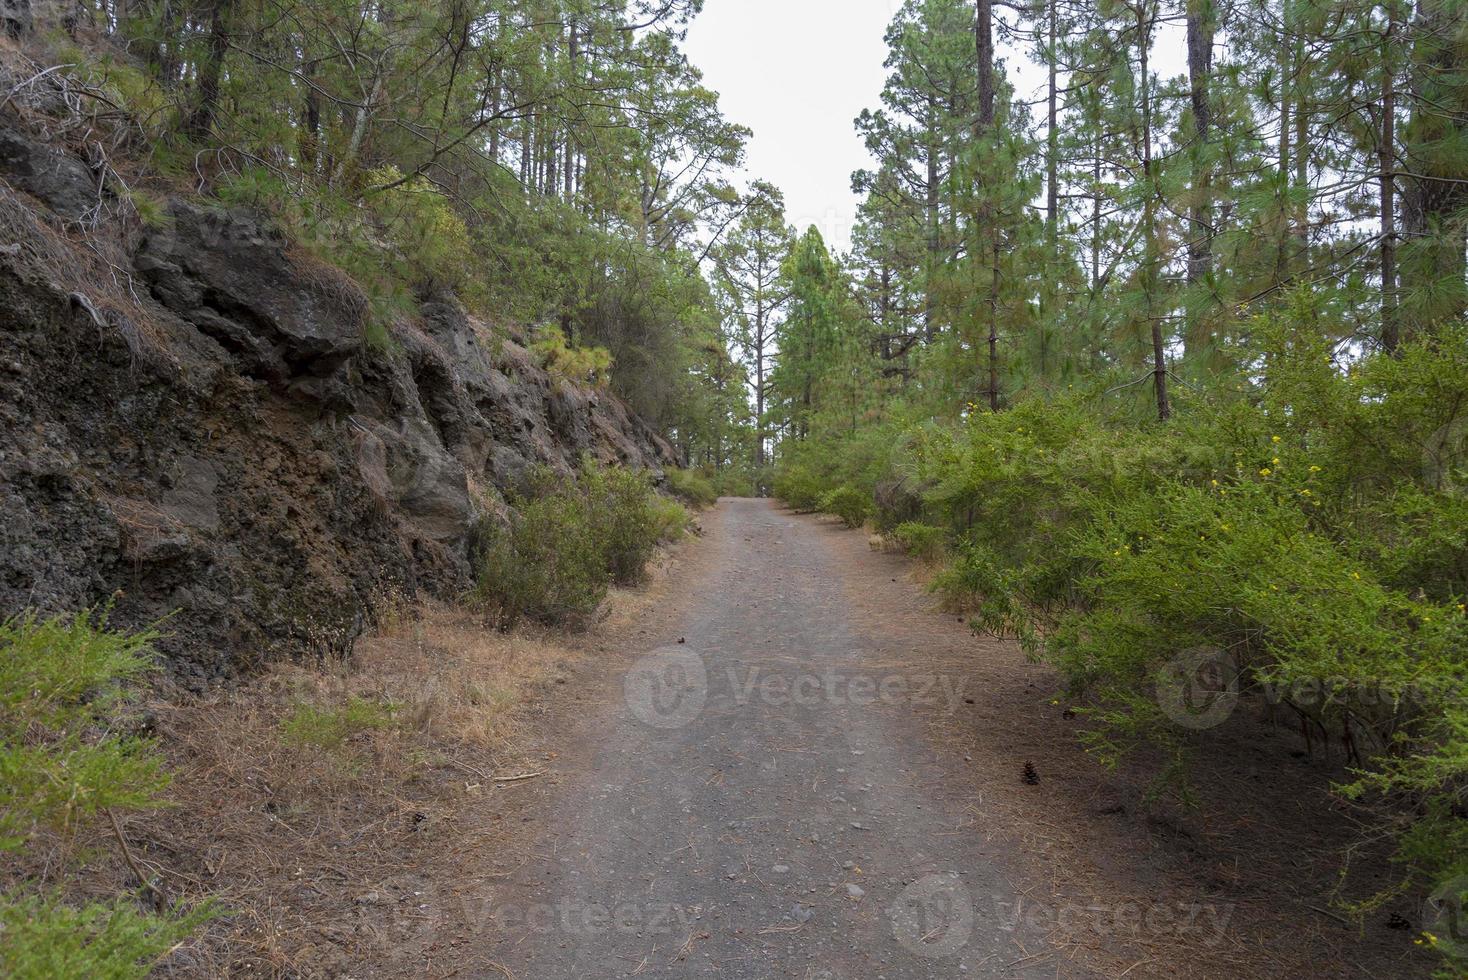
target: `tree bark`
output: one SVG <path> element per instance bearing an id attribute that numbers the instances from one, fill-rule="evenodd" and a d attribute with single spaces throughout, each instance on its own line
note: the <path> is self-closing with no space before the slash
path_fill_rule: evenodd
<path id="1" fill-rule="evenodd" d="M 231 0 L 213 0 L 210 11 L 210 24 L 208 42 L 205 54 L 198 67 L 196 103 L 184 125 L 184 133 L 192 139 L 199 140 L 208 136 L 213 126 L 218 107 L 224 62 L 228 47 L 227 20 L 228 10 Z"/>
<path id="2" fill-rule="evenodd" d="M 995 90 L 993 66 L 994 61 L 993 22 L 993 0 L 976 0 L 975 36 L 978 61 L 978 128 L 986 133 L 993 125 L 995 116 Z"/>
<path id="3" fill-rule="evenodd" d="M 997 413 L 1000 409 L 998 357 L 999 294 L 1000 286 L 1000 247 L 996 236 L 992 245 L 991 262 L 991 277 L 989 301 L 990 310 L 988 344 L 988 401 L 991 412 Z"/>
<path id="4" fill-rule="evenodd" d="M 1058 104 L 1058 0 L 1048 0 L 1048 46 L 1046 59 L 1048 71 L 1047 106 L 1047 181 L 1046 219 L 1047 245 L 1052 260 L 1058 252 L 1059 165 Z"/>
<path id="5" fill-rule="evenodd" d="M 1194 141 L 1191 154 L 1191 199 L 1189 213 L 1189 238 L 1186 277 L 1189 285 L 1196 287 L 1207 282 L 1212 270 L 1212 242 L 1213 228 L 1211 139 L 1212 133 L 1212 110 L 1210 89 L 1215 28 L 1213 0 L 1187 0 L 1187 44 L 1191 103 L 1194 125 Z M 1188 319 L 1187 349 L 1190 354 L 1200 351 L 1210 345 L 1205 304 L 1195 295 L 1192 299 Z"/>
<path id="6" fill-rule="evenodd" d="M 1166 421 L 1172 416 L 1167 383 L 1167 367 L 1165 343 L 1161 320 L 1155 312 L 1155 295 L 1159 281 L 1160 245 L 1156 214 L 1158 192 L 1155 162 L 1152 150 L 1153 112 L 1150 77 L 1150 48 L 1155 15 L 1149 4 L 1157 0 L 1141 0 L 1137 9 L 1142 119 L 1142 159 L 1145 188 L 1143 219 L 1146 243 L 1142 274 L 1145 315 L 1149 325 L 1153 352 L 1153 376 L 1159 420 Z"/>
<path id="7" fill-rule="evenodd" d="M 1381 345 L 1388 353 L 1396 353 L 1400 343 L 1400 325 L 1397 313 L 1396 282 L 1395 125 L 1396 94 L 1392 47 L 1396 30 L 1395 5 L 1388 0 L 1388 27 L 1382 43 L 1381 130 L 1379 136 L 1380 231 L 1381 317 Z"/>

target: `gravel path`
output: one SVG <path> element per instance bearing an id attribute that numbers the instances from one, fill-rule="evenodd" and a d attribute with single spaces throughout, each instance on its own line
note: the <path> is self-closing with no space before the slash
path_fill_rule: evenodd
<path id="1" fill-rule="evenodd" d="M 826 525 L 789 515 L 768 501 L 734 500 L 710 513 L 701 554 L 671 591 L 680 594 L 645 632 L 645 648 L 621 676 L 616 693 L 581 719 L 596 745 L 581 771 L 554 792 L 547 838 L 498 896 L 493 914 L 499 928 L 516 937 L 497 956 L 518 978 L 684 977 L 882 979 L 1057 975 L 1036 916 L 1028 914 L 1019 883 L 980 831 L 970 798 L 947 790 L 946 763 L 930 754 L 919 717 L 960 710 L 967 696 L 963 679 L 903 664 L 869 618 L 855 616 Z M 1098 975 L 1071 961 L 1064 977 Z"/>

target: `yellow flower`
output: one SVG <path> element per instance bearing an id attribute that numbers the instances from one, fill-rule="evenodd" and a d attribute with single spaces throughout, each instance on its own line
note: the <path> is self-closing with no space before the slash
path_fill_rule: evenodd
<path id="1" fill-rule="evenodd" d="M 1352 572 L 1352 578 L 1356 580 L 1360 580 L 1361 576 L 1359 572 Z"/>
<path id="2" fill-rule="evenodd" d="M 1312 496 L 1312 492 L 1308 489 L 1302 489 L 1299 493 L 1303 496 L 1308 497 Z"/>
<path id="3" fill-rule="evenodd" d="M 1211 480 L 1211 486 L 1218 487 L 1221 483 L 1216 479 Z"/>
<path id="4" fill-rule="evenodd" d="M 1271 437 L 1271 441 L 1276 444 L 1280 443 L 1282 440 L 1280 436 L 1276 435 Z"/>
<path id="5" fill-rule="evenodd" d="M 1231 531 L 1231 525 L 1226 523 L 1220 525 L 1221 529 L 1226 532 Z"/>
<path id="6" fill-rule="evenodd" d="M 1308 469 L 1312 473 L 1318 473 L 1322 471 L 1321 467 L 1317 465 L 1313 465 Z"/>
<path id="7" fill-rule="evenodd" d="M 1280 465 L 1281 461 L 1279 457 L 1275 457 L 1272 461 L 1273 465 L 1278 466 Z"/>
<path id="8" fill-rule="evenodd" d="M 1262 477 L 1269 477 L 1273 471 L 1267 467 L 1260 470 L 1259 473 Z"/>

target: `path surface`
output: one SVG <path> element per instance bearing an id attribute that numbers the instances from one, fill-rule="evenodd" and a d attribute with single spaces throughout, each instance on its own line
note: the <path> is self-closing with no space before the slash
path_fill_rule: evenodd
<path id="1" fill-rule="evenodd" d="M 1154 979 L 1427 977 L 1432 965 L 1385 910 L 1358 927 L 1328 910 L 1339 878 L 1339 846 L 1358 830 L 1326 792 L 1333 771 L 1304 756 L 1287 730 L 1250 724 L 1221 729 L 1194 774 L 1201 805 L 1189 810 L 1143 801 L 1153 768 L 1108 773 L 1078 746 L 1084 719 L 1066 709 L 1058 678 L 1007 642 L 973 635 L 961 618 L 938 614 L 905 559 L 870 551 L 864 535 L 762 500 L 726 500 L 704 516 L 704 539 L 682 550 L 652 587 L 628 597 L 538 707 L 533 767 L 544 775 L 499 786 L 463 823 L 445 864 L 409 870 L 416 902 L 395 961 L 363 975 L 585 980 L 631 977 L 834 980 L 1007 977 Z M 1033 762 L 1038 784 L 1021 776 Z"/>
<path id="2" fill-rule="evenodd" d="M 972 800 L 948 786 L 947 766 L 928 750 L 919 717 L 958 711 L 965 703 L 964 680 L 893 654 L 893 641 L 856 614 L 828 542 L 834 528 L 787 514 L 768 501 L 726 500 L 708 519 L 708 538 L 681 591 L 689 596 L 646 633 L 646 653 L 625 672 L 619 696 L 584 719 L 598 746 L 575 787 L 562 787 L 547 839 L 496 900 L 496 923 L 515 937 L 498 959 L 519 978 L 683 977 L 758 978 L 904 978 L 1057 975 L 1054 961 L 1025 964 L 1045 946 L 1002 857 L 976 832 Z M 1097 975 L 1072 962 L 1065 977 Z"/>

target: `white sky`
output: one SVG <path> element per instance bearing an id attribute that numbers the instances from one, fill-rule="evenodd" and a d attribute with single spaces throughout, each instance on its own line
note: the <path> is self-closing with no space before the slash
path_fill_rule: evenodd
<path id="1" fill-rule="evenodd" d="M 862 109 L 877 107 L 885 76 L 885 29 L 901 5 L 899 0 L 706 0 L 703 12 L 692 22 L 685 48 L 693 64 L 704 72 L 706 86 L 719 93 L 725 116 L 754 130 L 746 158 L 746 177 L 771 181 L 785 193 L 788 219 L 800 231 L 814 223 L 834 249 L 847 249 L 858 200 L 851 191 L 850 174 L 872 163 L 853 124 Z"/>
<path id="2" fill-rule="evenodd" d="M 835 251 L 847 250 L 859 200 L 851 191 L 850 173 L 873 163 L 853 125 L 863 108 L 877 108 L 886 74 L 884 33 L 902 0 L 706 0 L 703 12 L 693 21 L 684 47 L 694 65 L 704 72 L 706 85 L 718 93 L 725 116 L 755 130 L 748 147 L 744 177 L 771 181 L 785 193 L 789 221 L 801 232 L 814 223 Z M 1044 92 L 1045 75 L 1024 51 L 1001 41 L 999 54 L 1021 93 L 1033 98 Z M 1186 70 L 1185 46 L 1178 30 L 1163 29 L 1154 50 L 1154 63 L 1164 77 Z"/>

